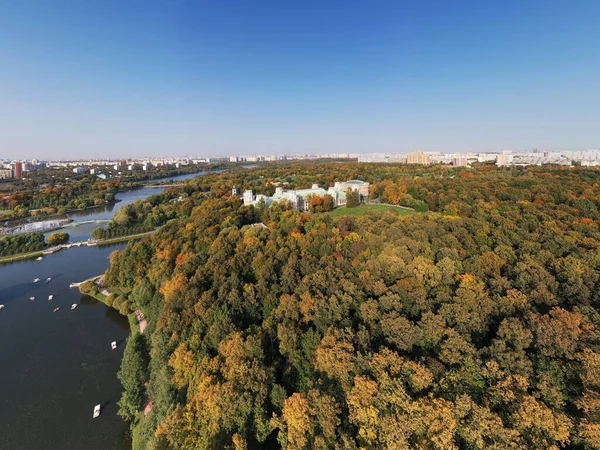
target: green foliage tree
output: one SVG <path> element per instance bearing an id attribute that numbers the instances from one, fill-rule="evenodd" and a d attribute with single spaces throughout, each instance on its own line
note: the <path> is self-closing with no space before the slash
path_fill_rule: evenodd
<path id="1" fill-rule="evenodd" d="M 358 190 L 349 189 L 346 193 L 346 207 L 351 208 L 353 208 L 359 206 L 360 202 L 360 195 Z"/>
<path id="2" fill-rule="evenodd" d="M 115 294 L 111 293 L 112 294 L 109 294 L 105 300 L 105 304 L 110 307 L 112 307 L 115 299 L 116 298 Z"/>
<path id="3" fill-rule="evenodd" d="M 5 256 L 29 252 L 39 251 L 43 249 L 47 246 L 44 237 L 43 233 L 27 233 L 29 234 L 0 235 L 0 256 Z"/>
<path id="4" fill-rule="evenodd" d="M 144 385 L 147 380 L 148 356 L 147 346 L 143 335 L 139 334 L 129 338 L 124 351 L 122 360 L 121 367 L 118 373 L 118 377 L 123 387 L 123 393 L 121 398 L 118 403 L 119 409 L 118 414 L 126 420 L 133 420 L 139 411 L 143 408 L 145 399 L 145 389 Z"/>
<path id="5" fill-rule="evenodd" d="M 70 237 L 68 233 L 62 232 L 57 232 L 48 236 L 47 241 L 48 239 L 48 244 L 53 245 L 57 245 L 67 243 Z"/>
<path id="6" fill-rule="evenodd" d="M 126 315 L 130 312 L 129 303 L 128 301 L 125 301 L 121 303 L 119 307 L 119 311 L 122 315 Z"/>

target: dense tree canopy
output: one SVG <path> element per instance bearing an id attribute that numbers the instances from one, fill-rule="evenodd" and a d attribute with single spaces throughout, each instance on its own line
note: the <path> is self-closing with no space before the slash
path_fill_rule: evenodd
<path id="1" fill-rule="evenodd" d="M 19 253 L 39 251 L 47 247 L 43 233 L 37 233 L 33 233 L 9 235 L 0 235 L 0 256 L 5 256 Z"/>
<path id="2" fill-rule="evenodd" d="M 67 243 L 69 240 L 69 234 L 65 232 L 57 232 L 49 235 L 47 239 L 48 240 L 48 244 L 53 245 L 57 245 Z"/>
<path id="3" fill-rule="evenodd" d="M 120 375 L 126 389 L 120 405 L 130 419 L 139 413 L 143 400 L 152 400 L 154 407 L 146 419 L 139 419 L 136 448 L 157 448 L 158 443 L 176 448 L 412 448 L 419 449 L 600 448 L 600 229 L 600 172 L 588 169 L 532 168 L 507 171 L 483 165 L 473 171 L 358 164 L 306 164 L 283 165 L 211 175 L 187 184 L 177 192 L 149 202 L 143 220 L 161 210 L 170 214 L 159 232 L 112 254 L 105 281 L 110 286 L 129 290 L 132 309 L 141 308 L 149 322 L 145 338 L 150 360 L 140 351 L 124 362 Z M 356 178 L 373 183 L 372 199 L 431 212 L 401 217 L 391 212 L 333 218 L 327 213 L 296 212 L 285 205 L 247 207 L 229 194 L 232 184 L 242 188 L 266 189 L 275 182 L 300 187 L 317 181 L 326 187 L 337 180 Z M 143 392 L 137 390 L 144 380 L 149 382 Z M 182 202 L 170 200 L 185 193 Z"/>

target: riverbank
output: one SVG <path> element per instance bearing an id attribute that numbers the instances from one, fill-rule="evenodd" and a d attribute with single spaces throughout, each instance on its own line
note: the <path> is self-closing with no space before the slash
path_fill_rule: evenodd
<path id="1" fill-rule="evenodd" d="M 124 236 L 99 240 L 95 244 L 100 246 L 124 242 L 131 240 L 138 239 L 153 234 L 159 230 L 153 230 L 147 232 Z"/>
<path id="2" fill-rule="evenodd" d="M 139 320 L 138 315 L 138 311 L 130 312 L 125 314 L 108 302 L 107 300 L 112 293 L 96 284 L 97 280 L 101 279 L 104 275 L 100 275 L 81 282 L 77 287 L 81 294 L 87 295 L 103 303 L 108 307 L 117 311 L 122 315 L 126 316 L 128 320 L 132 336 L 143 332 L 143 328 L 145 328 L 145 319 L 142 314 L 142 320 Z M 83 287 L 87 282 L 91 282 L 96 289 L 88 291 Z M 143 319 L 144 325 L 142 329 L 141 327 Z"/>
<path id="3" fill-rule="evenodd" d="M 56 219 L 58 220 L 65 219 L 72 223 L 72 219 L 64 218 L 68 214 L 73 214 L 114 205 L 121 201 L 120 199 L 114 199 L 116 200 L 108 201 L 101 205 L 94 205 L 83 208 L 76 208 L 68 209 L 61 213 L 56 213 L 52 214 L 15 218 L 1 220 L 5 225 L 5 227 L 10 227 L 12 222 L 21 222 L 14 225 L 12 225 L 13 228 L 23 225 L 49 221 Z M 139 187 L 117 192 L 118 193 L 130 190 L 138 189 Z M 145 186 L 139 186 L 143 188 Z M 44 231 L 50 231 L 49 229 Z"/>
<path id="4" fill-rule="evenodd" d="M 40 257 L 44 256 L 43 255 L 42 251 L 37 251 L 35 252 L 21 253 L 13 255 L 1 256 L 0 257 L 0 263 L 14 262 L 17 261 L 21 260 L 32 259 Z"/>
<path id="5" fill-rule="evenodd" d="M 68 249 L 70 248 L 69 244 L 63 244 L 58 248 L 50 248 L 33 252 L 19 253 L 12 255 L 0 256 L 0 263 L 4 263 L 15 262 L 21 260 L 31 259 L 44 256 L 48 253 L 44 253 L 44 251 L 52 250 L 50 254 L 63 249 Z M 94 241 L 92 245 L 103 246 L 115 244 L 143 238 L 156 232 L 158 230 L 153 230 L 151 231 L 137 234 L 118 237 Z M 76 245 L 74 246 L 78 247 L 83 244 Z"/>

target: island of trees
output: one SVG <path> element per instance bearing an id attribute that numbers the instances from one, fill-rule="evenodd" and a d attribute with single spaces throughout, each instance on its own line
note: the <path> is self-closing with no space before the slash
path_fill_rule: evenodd
<path id="1" fill-rule="evenodd" d="M 297 163 L 210 175 L 130 207 L 122 226 L 134 223 L 161 225 L 160 231 L 112 254 L 104 284 L 123 293 L 130 309 L 141 309 L 149 322 L 145 332 L 128 340 L 119 377 L 124 385 L 119 414 L 132 421 L 134 449 L 282 448 L 287 449 L 365 448 L 464 449 L 600 449 L 600 172 L 594 169 L 548 167 L 505 170 L 483 165 L 472 170 L 385 165 Z M 284 204 L 256 208 L 243 206 L 239 198 L 230 195 L 231 185 L 268 193 L 274 181 L 296 187 L 358 177 L 373 184 L 371 201 L 411 207 L 419 214 L 401 215 L 392 210 L 350 216 L 294 211 Z"/>

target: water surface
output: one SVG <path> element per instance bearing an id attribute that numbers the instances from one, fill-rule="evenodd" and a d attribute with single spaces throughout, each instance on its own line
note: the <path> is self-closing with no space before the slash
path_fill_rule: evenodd
<path id="1" fill-rule="evenodd" d="M 43 261 L 32 260 L 0 265 L 0 303 L 6 306 L 0 313 L 0 448 L 25 450 L 50 449 L 78 450 L 109 449 L 125 450 L 130 448 L 127 423 L 117 416 L 117 402 L 120 397 L 121 387 L 116 375 L 119 369 L 125 340 L 129 334 L 128 319 L 89 296 L 82 296 L 77 289 L 68 287 L 71 282 L 80 281 L 102 272 L 108 267 L 108 254 L 124 244 L 108 248 L 84 247 L 66 250 L 45 257 Z M 100 417 L 92 419 L 93 408 L 97 404 L 104 405 Z M 110 347 L 111 340 L 119 342 L 119 348 L 113 352 Z M 33 278 L 42 278 L 41 283 L 32 283 Z M 79 305 L 74 311 L 69 308 L 74 303 Z M 50 283 L 43 283 L 47 277 L 53 278 Z M 52 313 L 55 307 L 61 307 L 57 313 Z M 54 297 L 52 301 L 47 300 L 51 293 Z"/>

